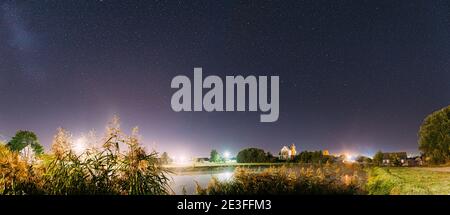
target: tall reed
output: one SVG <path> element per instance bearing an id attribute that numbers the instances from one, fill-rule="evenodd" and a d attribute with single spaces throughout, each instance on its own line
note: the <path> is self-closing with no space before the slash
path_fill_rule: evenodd
<path id="1" fill-rule="evenodd" d="M 120 128 L 119 120 L 116 116 L 108 125 L 105 136 L 101 141 L 89 142 L 84 143 L 83 150 L 74 150 L 80 143 L 74 142 L 70 133 L 60 127 L 53 140 L 51 153 L 40 157 L 33 163 L 26 163 L 17 153 L 9 151 L 5 146 L 0 145 L 0 194 L 39 194 L 68 195 L 87 194 L 91 195 L 102 194 L 113 194 L 136 195 L 168 194 L 174 192 L 170 189 L 168 171 L 159 163 L 158 154 L 154 151 L 147 153 L 141 145 L 137 127 L 134 128 L 131 135 L 124 134 Z"/>
<path id="2" fill-rule="evenodd" d="M 310 166 L 302 167 L 272 167 L 259 171 L 250 169 L 240 168 L 235 169 L 233 180 L 221 181 L 214 177 L 206 187 L 202 187 L 197 184 L 196 194 L 211 195 L 232 195 L 273 194 L 277 195 L 300 194 L 364 194 L 365 173 L 356 166 L 331 165 L 315 166 Z"/>

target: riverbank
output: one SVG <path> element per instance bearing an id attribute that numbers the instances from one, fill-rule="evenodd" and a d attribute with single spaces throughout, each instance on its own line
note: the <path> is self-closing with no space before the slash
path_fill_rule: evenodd
<path id="1" fill-rule="evenodd" d="M 322 180 L 331 180 L 336 183 L 337 182 L 346 184 L 354 180 L 351 178 L 357 176 L 359 189 L 358 194 L 381 195 L 446 195 L 450 194 L 450 167 L 362 167 L 358 165 L 347 164 L 335 165 L 320 165 L 289 163 L 264 163 L 262 164 L 228 164 L 202 165 L 186 167 L 174 167 L 173 165 L 171 170 L 177 180 L 178 190 L 185 186 L 190 194 L 195 194 L 195 183 L 204 188 L 205 193 L 212 194 L 207 190 L 213 190 L 227 188 L 231 186 L 242 186 L 242 184 L 254 183 L 251 181 L 259 181 L 258 183 L 271 182 L 265 186 L 255 186 L 245 187 L 246 192 L 250 193 L 254 192 L 258 193 L 262 188 L 268 189 L 269 184 L 279 183 L 284 182 L 279 177 L 279 169 L 287 169 L 289 173 L 286 177 L 290 174 L 300 174 L 297 180 L 305 180 L 300 177 L 314 177 L 313 184 Z M 239 172 L 243 169 L 246 173 L 243 178 L 241 172 L 238 183 L 228 180 L 231 179 L 236 179 L 236 171 Z M 292 192 L 295 193 L 300 193 L 299 189 Z M 285 184 L 291 186 L 292 181 Z M 270 191 L 276 194 L 276 189 Z M 320 193 L 326 193 L 323 189 Z M 324 187 L 320 184 L 319 188 Z M 234 189 L 240 190 L 240 187 Z"/>
<path id="2" fill-rule="evenodd" d="M 332 164 L 328 165 L 292 163 L 263 163 L 265 164 L 215 165 L 210 165 L 183 167 L 172 167 L 171 172 L 172 181 L 171 185 L 175 194 L 240 194 L 257 194 L 270 193 L 275 195 L 292 194 L 364 194 L 364 186 L 366 182 L 366 173 L 361 165 L 349 164 Z"/>
<path id="3" fill-rule="evenodd" d="M 162 166 L 171 172 L 181 174 L 185 173 L 200 172 L 211 172 L 227 170 L 233 170 L 237 167 L 252 168 L 266 168 L 270 167 L 293 166 L 297 166 L 305 164 L 291 163 L 194 163 L 189 165 L 183 164 L 174 164 L 164 165 Z"/>
<path id="4" fill-rule="evenodd" d="M 369 194 L 380 195 L 450 195 L 450 167 L 391 167 L 387 168 L 375 167 L 368 171 L 369 173 L 369 178 L 367 184 L 367 189 Z"/>

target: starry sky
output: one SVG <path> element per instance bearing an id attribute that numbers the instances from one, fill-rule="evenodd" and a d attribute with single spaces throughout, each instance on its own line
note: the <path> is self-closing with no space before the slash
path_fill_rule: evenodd
<path id="1" fill-rule="evenodd" d="M 1 0 L 0 5 L 0 135 L 7 140 L 20 128 L 35 131 L 47 150 L 57 127 L 64 127 L 76 136 L 95 128 L 99 134 L 114 113 L 120 115 L 125 131 L 138 124 L 146 147 L 173 154 L 208 155 L 211 149 L 227 150 L 234 154 L 244 147 L 257 147 L 277 153 L 282 146 L 295 143 L 299 151 L 328 149 L 333 153 L 348 151 L 371 155 L 377 150 L 417 152 L 417 131 L 424 117 L 433 111 L 450 104 L 450 1 L 383 1 L 317 1 L 134 1 L 102 0 L 19 1 Z M 173 112 L 169 102 L 175 90 L 170 88 L 171 78 L 181 74 L 193 77 L 193 67 L 203 67 L 203 76 L 250 75 L 280 76 L 280 113 L 278 121 L 271 123 L 259 123 L 259 112 Z"/>

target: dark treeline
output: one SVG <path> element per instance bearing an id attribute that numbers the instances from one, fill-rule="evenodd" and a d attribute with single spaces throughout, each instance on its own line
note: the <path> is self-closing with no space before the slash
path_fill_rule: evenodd
<path id="1" fill-rule="evenodd" d="M 306 163 L 330 163 L 335 162 L 344 158 L 328 155 L 324 155 L 322 151 L 303 151 L 296 155 L 292 156 L 287 159 L 283 159 L 279 157 L 273 156 L 270 152 L 266 152 L 262 149 L 254 148 L 247 148 L 240 151 L 235 159 L 239 163 L 259 163 L 282 162 Z"/>

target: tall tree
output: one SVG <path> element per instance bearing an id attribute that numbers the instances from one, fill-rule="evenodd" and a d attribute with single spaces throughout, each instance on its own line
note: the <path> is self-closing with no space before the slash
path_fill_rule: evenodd
<path id="1" fill-rule="evenodd" d="M 162 165 L 163 164 L 167 164 L 171 163 L 170 158 L 167 152 L 163 152 L 161 155 L 160 160 Z"/>
<path id="2" fill-rule="evenodd" d="M 248 148 L 241 150 L 238 154 L 236 158 L 238 163 L 253 163 L 270 162 L 270 160 L 264 150 L 256 148 Z"/>
<path id="3" fill-rule="evenodd" d="M 424 154 L 426 158 L 429 162 L 437 164 L 446 162 L 450 161 L 450 106 L 448 106 L 432 113 L 425 118 L 419 130 L 418 136 L 419 138 L 419 148 Z"/>
<path id="4" fill-rule="evenodd" d="M 213 162 L 220 162 L 221 160 L 220 154 L 216 151 L 218 150 L 213 149 L 210 154 L 210 161 Z"/>
<path id="5" fill-rule="evenodd" d="M 381 165 L 383 161 L 383 153 L 380 151 L 378 151 L 374 156 L 372 160 L 373 162 L 373 164 L 377 165 Z"/>
<path id="6" fill-rule="evenodd" d="M 45 151 L 40 143 L 36 134 L 30 131 L 22 130 L 18 130 L 20 131 L 17 131 L 14 137 L 9 141 L 7 145 L 10 150 L 15 151 L 20 151 L 26 147 L 29 146 L 33 149 L 34 153 L 38 155 L 43 153 Z"/>

